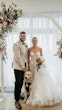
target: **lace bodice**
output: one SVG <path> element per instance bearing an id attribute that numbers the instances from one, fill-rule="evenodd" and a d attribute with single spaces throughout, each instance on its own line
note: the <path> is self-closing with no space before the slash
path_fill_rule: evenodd
<path id="1" fill-rule="evenodd" d="M 40 52 L 35 52 L 37 53 L 31 52 L 30 54 L 30 58 L 31 62 L 35 62 L 37 57 L 40 56 Z"/>
<path id="2" fill-rule="evenodd" d="M 35 52 L 37 53 L 31 52 L 30 53 L 30 70 L 33 71 L 31 72 L 35 74 L 36 66 L 36 59 L 39 55 L 40 57 L 40 52 Z"/>

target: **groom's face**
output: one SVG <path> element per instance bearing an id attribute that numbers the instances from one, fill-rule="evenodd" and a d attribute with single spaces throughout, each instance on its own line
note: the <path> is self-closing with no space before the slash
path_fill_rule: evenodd
<path id="1" fill-rule="evenodd" d="M 26 39 L 26 34 L 22 34 L 24 33 L 20 34 L 20 36 L 19 36 L 21 41 L 24 42 Z"/>

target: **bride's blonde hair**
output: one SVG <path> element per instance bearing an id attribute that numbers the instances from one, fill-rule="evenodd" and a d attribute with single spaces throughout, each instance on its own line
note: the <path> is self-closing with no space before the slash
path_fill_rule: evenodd
<path id="1" fill-rule="evenodd" d="M 33 37 L 32 40 L 33 42 L 34 38 L 37 42 L 38 41 L 37 37 Z"/>

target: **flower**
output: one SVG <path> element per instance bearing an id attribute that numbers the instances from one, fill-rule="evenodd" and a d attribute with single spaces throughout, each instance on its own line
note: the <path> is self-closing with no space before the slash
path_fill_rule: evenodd
<path id="1" fill-rule="evenodd" d="M 1 49 L 5 47 L 6 49 L 6 44 L 5 37 L 0 36 L 0 47 Z"/>
<path id="2" fill-rule="evenodd" d="M 59 58 L 62 58 L 62 35 L 60 41 L 58 38 L 58 42 L 57 40 L 56 44 L 59 45 L 58 51 L 57 52 L 57 56 L 58 54 Z"/>
<path id="3" fill-rule="evenodd" d="M 60 45 L 60 40 L 59 40 L 55 43 L 58 45 Z"/>
<path id="4" fill-rule="evenodd" d="M 42 64 L 45 60 L 42 56 L 38 56 L 36 59 L 37 70 L 38 69 L 39 69 Z"/>
<path id="5" fill-rule="evenodd" d="M 28 48 L 28 46 L 29 45 L 25 44 L 25 47 Z"/>

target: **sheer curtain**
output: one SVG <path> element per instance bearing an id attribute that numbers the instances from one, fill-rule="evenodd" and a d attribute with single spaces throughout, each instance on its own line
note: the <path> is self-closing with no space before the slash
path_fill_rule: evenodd
<path id="1" fill-rule="evenodd" d="M 60 38 L 60 35 L 58 34 L 59 32 L 58 28 L 54 25 L 52 21 L 46 18 L 44 18 L 37 16 L 29 16 L 31 17 L 26 16 L 22 18 L 19 18 L 18 23 L 16 27 L 17 28 L 12 31 L 13 32 L 8 33 L 7 42 L 7 54 L 8 58 L 6 64 L 4 66 L 4 81 L 5 87 L 14 87 L 14 73 L 12 68 L 13 52 L 13 45 L 17 40 L 18 42 L 19 37 L 19 33 L 22 31 L 25 31 L 27 34 L 26 42 L 28 45 L 28 47 L 32 46 L 31 40 L 33 36 L 36 36 L 38 39 L 38 46 L 40 46 L 43 50 L 43 55 L 46 61 L 47 66 L 49 70 L 49 72 L 53 78 L 58 84 L 62 85 L 62 61 L 57 57 L 59 56 L 54 56 L 54 53 L 55 55 L 58 47 L 56 44 L 57 39 Z M 57 20 L 60 25 L 62 25 L 62 14 L 59 15 L 58 12 L 55 17 L 55 14 L 52 14 L 53 17 Z"/>

